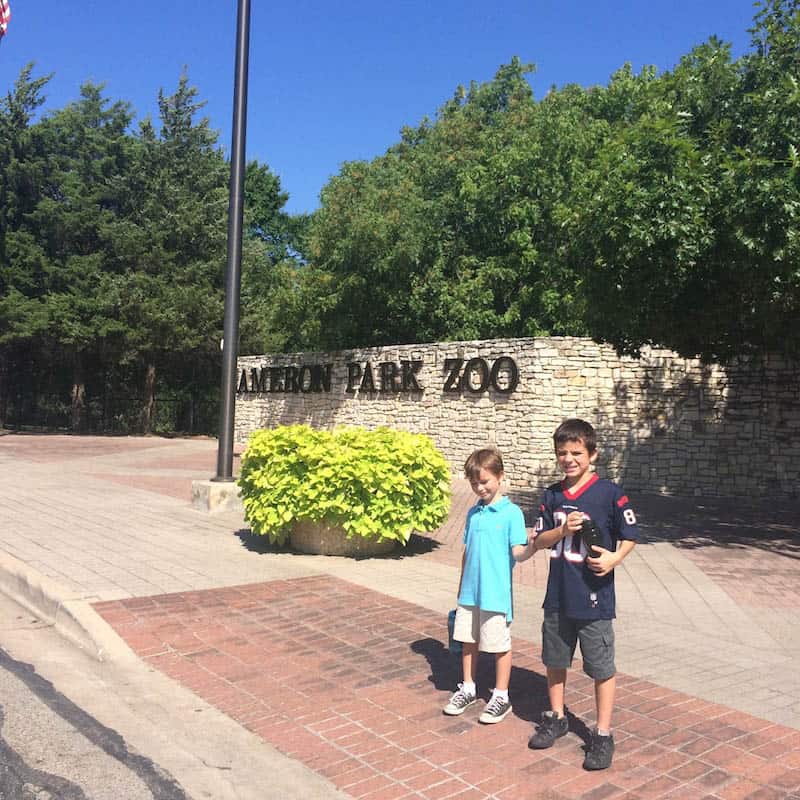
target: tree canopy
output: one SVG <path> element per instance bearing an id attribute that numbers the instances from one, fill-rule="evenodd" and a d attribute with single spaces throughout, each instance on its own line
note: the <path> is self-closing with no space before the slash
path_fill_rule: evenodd
<path id="1" fill-rule="evenodd" d="M 133 113 L 126 102 L 109 102 L 100 85 L 84 84 L 77 101 L 37 118 L 49 77 L 34 78 L 29 65 L 0 104 L 0 311 L 0 423 L 10 403 L 24 417 L 25 405 L 36 404 L 45 417 L 60 419 L 68 404 L 72 429 L 82 429 L 90 416 L 97 427 L 150 431 L 154 424 L 156 390 L 171 403 L 168 428 L 210 429 L 214 412 L 202 414 L 203 404 L 216 409 L 224 293 L 229 165 L 206 118 L 199 117 L 203 105 L 184 73 L 173 94 L 159 93 L 159 120 L 144 119 L 133 131 Z M 248 286 L 275 280 L 271 272 L 287 260 L 295 264 L 294 243 L 303 227 L 281 210 L 288 197 L 268 166 L 254 162 L 247 165 L 246 185 Z M 242 318 L 243 337 L 252 347 L 265 348 L 282 343 L 251 309 Z"/>
<path id="2" fill-rule="evenodd" d="M 797 352 L 800 340 L 792 328 L 800 295 L 798 257 L 798 132 L 800 128 L 800 0 L 764 0 L 754 18 L 751 51 L 734 61 L 728 45 L 714 38 L 694 48 L 674 69 L 660 74 L 651 66 L 636 74 L 625 64 L 605 86 L 552 88 L 542 100 L 535 100 L 527 79 L 534 67 L 513 59 L 488 83 L 458 89 L 433 120 L 403 129 L 400 141 L 371 162 L 348 162 L 322 191 L 322 206 L 312 219 L 308 241 L 310 289 L 323 287 L 313 304 L 321 315 L 317 343 L 328 346 L 523 335 L 589 335 L 630 354 L 649 344 L 670 347 L 685 355 L 721 361 L 743 352 Z"/>
<path id="3" fill-rule="evenodd" d="M 800 285 L 800 0 L 764 0 L 756 5 L 749 51 L 733 60 L 729 45 L 715 38 L 700 44 L 666 72 L 623 64 L 603 86 L 555 86 L 537 101 L 530 84 L 536 68 L 513 57 L 487 83 L 458 87 L 433 118 L 401 128 L 398 141 L 372 161 L 348 161 L 323 188 L 317 212 L 292 217 L 283 210 L 288 198 L 270 167 L 253 160 L 246 169 L 240 352 L 265 352 L 515 336 L 586 335 L 633 355 L 649 344 L 716 362 L 751 353 L 799 354 Z M 0 103 L 0 419 L 65 420 L 73 427 L 150 431 L 168 407 L 167 427 L 211 431 L 215 426 L 223 310 L 229 164 L 185 73 L 172 93 L 158 94 L 158 118 L 139 121 L 127 102 L 108 100 L 101 85 L 85 83 L 76 102 L 42 113 L 49 76 L 34 77 L 29 65 Z"/>

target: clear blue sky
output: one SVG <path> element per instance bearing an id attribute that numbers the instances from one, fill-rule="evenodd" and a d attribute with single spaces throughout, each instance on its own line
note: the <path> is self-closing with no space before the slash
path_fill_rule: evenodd
<path id="1" fill-rule="evenodd" d="M 491 80 L 498 67 L 516 55 L 539 68 L 531 80 L 537 98 L 551 86 L 574 82 L 584 85 L 605 84 L 613 71 L 629 60 L 637 71 L 648 63 L 666 71 L 694 46 L 715 35 L 732 44 L 735 58 L 747 51 L 755 8 L 752 0 L 385 0 L 295 0 L 286 3 L 252 0 L 247 156 L 268 164 L 290 195 L 289 212 L 313 211 L 317 206 L 319 191 L 344 161 L 374 158 L 399 139 L 399 129 L 433 115 L 459 84 Z M 108 98 L 129 100 L 138 118 L 157 115 L 158 88 L 173 92 L 184 64 L 226 151 L 230 149 L 237 0 L 166 0 L 144 3 L 116 0 L 10 0 L 13 17 L 0 47 L 0 89 L 5 95 L 26 62 L 35 61 L 35 76 L 53 72 L 46 108 L 56 110 L 77 97 L 80 84 L 86 80 L 105 83 Z"/>

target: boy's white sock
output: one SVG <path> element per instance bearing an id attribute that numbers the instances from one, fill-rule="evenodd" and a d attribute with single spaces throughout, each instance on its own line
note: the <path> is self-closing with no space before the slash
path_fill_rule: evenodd
<path id="1" fill-rule="evenodd" d="M 507 702 L 509 698 L 508 690 L 500 690 L 495 688 L 493 691 L 492 698 L 497 697 L 501 698 L 502 700 Z"/>
<path id="2" fill-rule="evenodd" d="M 464 693 L 472 696 L 476 695 L 476 684 L 473 682 L 466 682 L 466 681 L 461 684 L 461 689 Z"/>

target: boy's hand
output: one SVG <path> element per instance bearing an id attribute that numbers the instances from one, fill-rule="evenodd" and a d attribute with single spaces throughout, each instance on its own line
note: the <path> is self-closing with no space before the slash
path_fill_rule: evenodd
<path id="1" fill-rule="evenodd" d="M 581 529 L 584 518 L 582 512 L 576 511 L 572 511 L 567 517 L 562 526 L 562 537 L 564 537 L 578 533 Z"/>
<path id="2" fill-rule="evenodd" d="M 587 557 L 586 563 L 590 570 L 599 577 L 609 574 L 614 569 L 618 562 L 616 553 L 595 545 L 590 552 L 596 555 Z"/>

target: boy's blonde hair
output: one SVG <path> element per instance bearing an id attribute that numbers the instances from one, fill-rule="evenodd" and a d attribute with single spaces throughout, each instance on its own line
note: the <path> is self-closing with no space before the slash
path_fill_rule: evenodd
<path id="1" fill-rule="evenodd" d="M 465 478 L 470 479 L 477 478 L 481 469 L 485 469 L 490 472 L 496 477 L 501 476 L 504 472 L 504 467 L 502 457 L 500 453 L 496 448 L 490 447 L 484 447 L 476 450 L 468 457 L 465 463 L 464 468 Z"/>

